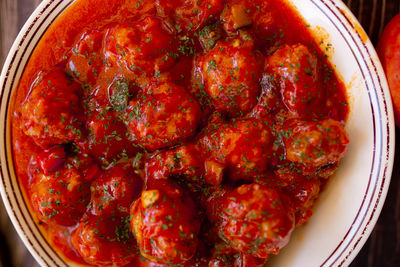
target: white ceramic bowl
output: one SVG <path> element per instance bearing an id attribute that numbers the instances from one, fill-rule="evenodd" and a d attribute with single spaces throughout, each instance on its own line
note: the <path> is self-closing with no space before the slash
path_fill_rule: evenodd
<path id="1" fill-rule="evenodd" d="M 331 59 L 346 85 L 351 104 L 349 117 L 346 127 L 350 137 L 349 149 L 337 172 L 319 199 L 314 209 L 314 215 L 306 225 L 296 230 L 288 246 L 269 262 L 267 266 L 346 266 L 351 262 L 367 239 L 376 222 L 384 202 L 390 181 L 394 155 L 395 142 L 394 124 L 391 101 L 385 77 L 374 48 L 360 25 L 344 4 L 339 0 L 291 0 L 315 33 L 333 45 Z M 70 264 L 53 250 L 43 237 L 28 211 L 14 171 L 10 131 L 9 108 L 13 103 L 12 94 L 17 85 L 28 59 L 43 33 L 62 11 L 63 12 L 74 0 L 44 0 L 32 15 L 19 34 L 10 52 L 3 69 L 0 82 L 1 94 L 0 124 L 1 170 L 0 191 L 9 215 L 22 240 L 38 262 L 44 266 L 66 266 Z"/>

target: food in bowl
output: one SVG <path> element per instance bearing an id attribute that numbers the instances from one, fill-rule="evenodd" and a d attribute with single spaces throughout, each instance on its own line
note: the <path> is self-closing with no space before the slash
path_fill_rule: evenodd
<path id="1" fill-rule="evenodd" d="M 221 0 L 181 1 L 100 1 L 78 0 L 64 12 L 45 34 L 32 55 L 19 84 L 12 118 L 13 148 L 17 174 L 26 194 L 33 215 L 49 243 L 65 257 L 78 263 L 93 265 L 134 266 L 164 265 L 181 266 L 263 266 L 271 255 L 276 255 L 288 242 L 294 228 L 307 222 L 311 215 L 314 202 L 343 157 L 349 141 L 344 126 L 348 113 L 348 103 L 344 86 L 305 23 L 291 5 L 282 0 L 260 1 L 241 0 L 226 2 Z"/>

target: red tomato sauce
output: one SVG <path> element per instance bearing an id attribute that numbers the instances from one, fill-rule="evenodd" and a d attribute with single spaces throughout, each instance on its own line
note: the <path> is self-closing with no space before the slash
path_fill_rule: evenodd
<path id="1" fill-rule="evenodd" d="M 312 207 L 328 178 L 333 174 L 346 151 L 348 140 L 344 127 L 348 112 L 348 102 L 344 86 L 305 23 L 292 6 L 281 0 L 199 0 L 152 1 L 102 0 L 77 0 L 49 27 L 30 58 L 16 92 L 12 120 L 13 153 L 17 174 L 36 222 L 49 243 L 64 257 L 77 263 L 93 265 L 169 266 L 261 266 L 287 244 L 294 228 L 306 222 L 312 214 Z"/>

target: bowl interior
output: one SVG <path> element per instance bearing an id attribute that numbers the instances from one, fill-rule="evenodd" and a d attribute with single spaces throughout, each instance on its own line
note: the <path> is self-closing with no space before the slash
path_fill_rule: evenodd
<path id="1" fill-rule="evenodd" d="M 323 45 L 332 44 L 331 50 L 327 52 L 346 86 L 350 101 L 350 115 L 346 126 L 350 139 L 350 145 L 348 151 L 337 172 L 321 195 L 314 209 L 314 215 L 307 224 L 296 230 L 289 244 L 279 255 L 272 258 L 267 266 L 324 266 L 349 264 L 366 240 L 377 219 L 383 204 L 390 180 L 394 153 L 394 125 L 390 97 L 383 71 L 372 45 L 356 20 L 340 0 L 289 0 L 297 8 L 311 28 L 317 38 L 323 40 Z M 71 4 L 74 0 L 45 0 L 32 15 L 18 37 L 5 63 L 0 82 L 1 94 L 0 140 L 4 149 L 0 151 L 2 177 L 0 183 L 0 190 L 9 215 L 21 238 L 39 263 L 45 266 L 65 266 L 69 264 L 48 245 L 30 216 L 15 175 L 12 160 L 9 113 L 8 107 L 12 104 L 12 93 L 16 86 L 29 57 L 42 34 L 60 13 Z"/>

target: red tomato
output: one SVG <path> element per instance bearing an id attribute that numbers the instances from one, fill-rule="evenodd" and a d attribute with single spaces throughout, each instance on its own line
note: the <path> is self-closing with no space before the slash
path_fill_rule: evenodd
<path id="1" fill-rule="evenodd" d="M 392 98 L 393 105 L 396 123 L 396 125 L 400 127 L 400 14 L 397 14 L 386 26 L 381 36 L 378 44 L 377 51 L 381 61 L 387 77 Z"/>

